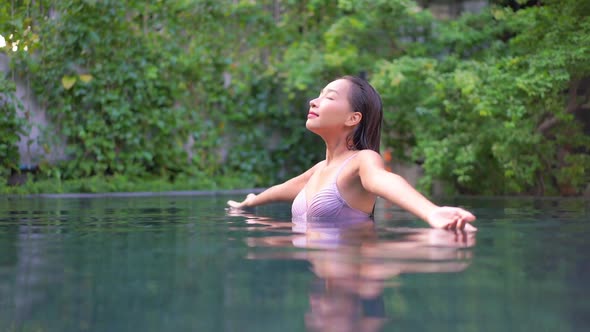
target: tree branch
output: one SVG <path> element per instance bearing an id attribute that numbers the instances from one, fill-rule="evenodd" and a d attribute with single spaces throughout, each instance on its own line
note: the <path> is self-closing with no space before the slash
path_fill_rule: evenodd
<path id="1" fill-rule="evenodd" d="M 568 93 L 568 103 L 566 108 L 566 112 L 572 114 L 576 111 L 579 106 L 577 99 L 578 95 L 577 94 L 581 81 L 582 80 L 578 78 L 571 81 Z M 537 128 L 537 132 L 538 132 L 544 135 L 561 121 L 553 115 L 549 118 L 544 120 Z"/>
<path id="2" fill-rule="evenodd" d="M 551 117 L 543 121 L 537 128 L 537 132 L 544 135 L 552 128 L 559 123 L 559 119 L 554 116 Z"/>

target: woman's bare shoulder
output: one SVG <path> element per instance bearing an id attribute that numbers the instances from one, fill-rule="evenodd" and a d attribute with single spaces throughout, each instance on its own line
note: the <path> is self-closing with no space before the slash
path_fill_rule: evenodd
<path id="1" fill-rule="evenodd" d="M 318 162 L 308 170 L 310 171 L 314 171 L 321 167 L 323 167 L 324 164 L 325 166 L 326 160 L 322 160 Z"/>
<path id="2" fill-rule="evenodd" d="M 359 169 L 369 170 L 373 170 L 376 168 L 380 169 L 384 167 L 384 162 L 382 156 L 378 153 L 372 150 L 367 149 L 359 151 L 358 156 L 358 161 Z"/>
<path id="3" fill-rule="evenodd" d="M 365 149 L 358 152 L 358 154 L 359 160 L 368 162 L 382 161 L 382 156 L 378 153 L 374 151 L 369 149 Z"/>

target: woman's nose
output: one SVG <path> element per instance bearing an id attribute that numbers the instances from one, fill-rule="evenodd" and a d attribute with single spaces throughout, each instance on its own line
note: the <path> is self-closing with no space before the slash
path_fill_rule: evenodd
<path id="1" fill-rule="evenodd" d="M 309 103 L 310 107 L 317 107 L 317 98 L 310 100 Z"/>

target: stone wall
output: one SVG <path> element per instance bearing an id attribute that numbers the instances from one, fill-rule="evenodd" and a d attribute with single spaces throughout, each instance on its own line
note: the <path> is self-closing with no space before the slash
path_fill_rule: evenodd
<path id="1" fill-rule="evenodd" d="M 10 69 L 8 56 L 4 53 L 0 53 L 0 73 L 5 73 L 12 76 L 16 85 L 16 95 L 22 104 L 22 108 L 18 113 L 20 117 L 24 117 L 26 112 L 28 115 L 29 122 L 24 135 L 20 135 L 21 137 L 18 147 L 20 156 L 19 165 L 22 170 L 27 170 L 36 167 L 40 161 L 45 160 L 52 162 L 63 159 L 65 155 L 65 139 L 60 139 L 55 130 L 52 130 L 45 111 L 37 102 L 32 92 L 29 79 L 26 77 L 21 77 L 17 75 Z M 40 145 L 38 139 L 45 135 L 42 141 L 46 146 Z"/>

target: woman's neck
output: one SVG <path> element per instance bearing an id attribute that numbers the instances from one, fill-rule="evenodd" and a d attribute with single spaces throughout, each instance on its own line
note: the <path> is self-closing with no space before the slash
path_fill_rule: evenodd
<path id="1" fill-rule="evenodd" d="M 349 149 L 347 140 L 345 139 L 341 139 L 335 140 L 330 142 L 326 141 L 326 164 L 328 165 L 334 161 L 338 161 L 349 156 L 353 150 Z"/>

